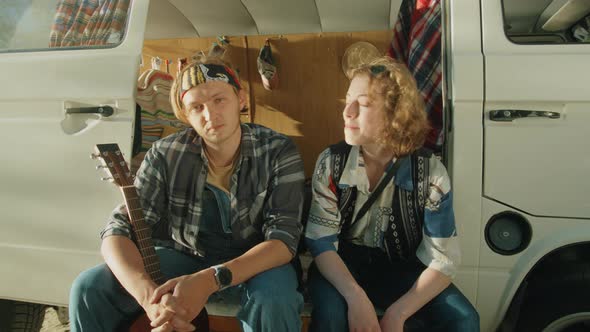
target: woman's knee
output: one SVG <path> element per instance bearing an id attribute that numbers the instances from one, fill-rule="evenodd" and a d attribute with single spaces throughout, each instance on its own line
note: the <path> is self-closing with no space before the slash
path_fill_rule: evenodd
<path id="1" fill-rule="evenodd" d="M 456 288 L 452 287 L 453 288 L 451 292 L 447 292 L 445 302 L 445 307 L 440 309 L 438 314 L 444 317 L 447 324 L 445 330 L 454 331 L 480 331 L 480 321 L 478 312 L 466 297 Z"/>
<path id="2" fill-rule="evenodd" d="M 348 331 L 348 314 L 347 316 L 348 308 L 346 302 L 340 295 L 330 294 L 325 294 L 323 297 L 316 296 L 312 297 L 312 307 L 311 322 L 309 330 L 311 332 L 333 332 Z"/>
<path id="3" fill-rule="evenodd" d="M 475 308 L 468 302 L 466 305 L 458 310 L 456 315 L 457 319 L 458 331 L 480 331 L 480 320 L 479 315 Z"/>
<path id="4" fill-rule="evenodd" d="M 309 290 L 313 307 L 312 318 L 315 321 L 347 321 L 347 315 L 348 307 L 344 298 L 331 283 L 321 276 L 318 271 L 314 271 L 310 276 L 309 285 Z"/>

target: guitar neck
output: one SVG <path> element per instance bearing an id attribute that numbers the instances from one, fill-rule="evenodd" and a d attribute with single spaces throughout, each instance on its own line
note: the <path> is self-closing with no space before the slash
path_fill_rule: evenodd
<path id="1" fill-rule="evenodd" d="M 141 255 L 143 262 L 145 268 L 152 280 L 158 284 L 162 284 L 164 279 L 160 269 L 159 259 L 155 251 L 151 235 L 151 230 L 145 222 L 142 210 L 136 188 L 132 185 L 128 186 L 122 186 L 121 188 L 135 237 L 137 246 Z"/>

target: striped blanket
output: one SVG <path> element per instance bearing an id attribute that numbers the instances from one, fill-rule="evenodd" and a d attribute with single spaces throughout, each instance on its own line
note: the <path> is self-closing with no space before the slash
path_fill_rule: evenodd
<path id="1" fill-rule="evenodd" d="M 401 5 L 396 24 L 394 28 L 394 33 L 388 55 L 405 63 L 413 74 L 417 82 L 418 88 L 421 92 L 425 102 L 425 109 L 428 114 L 432 129 L 427 137 L 425 145 L 436 152 L 440 151 L 443 143 L 442 80 L 441 53 L 441 13 L 440 0 L 404 0 Z"/>

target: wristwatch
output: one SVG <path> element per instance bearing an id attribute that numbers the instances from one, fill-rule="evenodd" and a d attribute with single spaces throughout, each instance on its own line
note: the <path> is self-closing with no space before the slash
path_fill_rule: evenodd
<path id="1" fill-rule="evenodd" d="M 232 280 L 232 273 L 225 265 L 221 264 L 219 265 L 213 266 L 212 269 L 214 269 L 215 273 L 216 274 L 214 274 L 217 285 L 220 288 L 217 290 L 222 290 L 227 288 L 231 286 Z"/>

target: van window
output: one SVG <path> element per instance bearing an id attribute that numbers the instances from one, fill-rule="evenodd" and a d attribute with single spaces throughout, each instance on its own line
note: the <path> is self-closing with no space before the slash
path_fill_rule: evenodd
<path id="1" fill-rule="evenodd" d="M 583 0 L 579 1 L 573 0 L 569 1 L 535 0 L 526 1 L 518 0 L 503 0 L 504 31 L 508 39 L 515 43 L 524 44 L 559 44 L 582 43 L 590 43 L 590 1 Z"/>
<path id="2" fill-rule="evenodd" d="M 113 47 L 121 43 L 124 36 L 131 0 L 1 0 L 0 5 L 0 52 L 29 51 L 39 51 L 61 49 L 72 49 Z"/>

